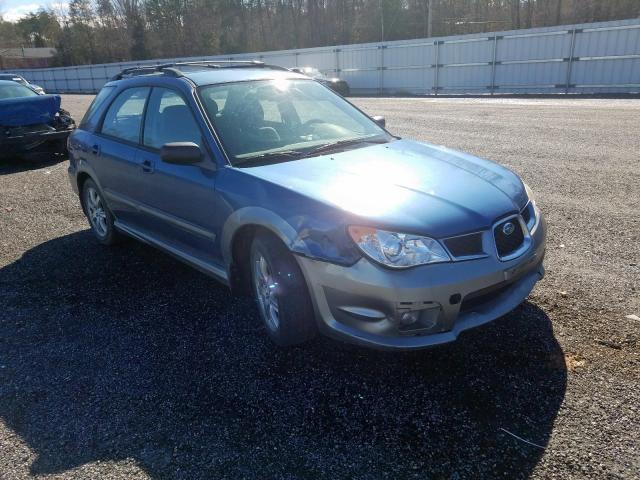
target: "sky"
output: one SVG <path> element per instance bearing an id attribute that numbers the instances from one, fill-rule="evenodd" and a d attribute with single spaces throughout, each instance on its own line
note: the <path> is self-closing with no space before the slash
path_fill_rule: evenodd
<path id="1" fill-rule="evenodd" d="M 35 11 L 41 8 L 52 8 L 57 12 L 61 10 L 61 8 L 66 9 L 67 0 L 61 0 L 39 1 L 37 0 L 0 0 L 0 13 L 5 21 L 14 21 L 18 20 L 30 12 Z"/>

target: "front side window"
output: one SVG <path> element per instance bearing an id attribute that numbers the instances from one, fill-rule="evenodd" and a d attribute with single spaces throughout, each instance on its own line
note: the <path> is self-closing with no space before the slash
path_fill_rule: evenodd
<path id="1" fill-rule="evenodd" d="M 18 83 L 14 83 L 10 84 L 6 84 L 0 85 L 0 99 L 7 99 L 38 96 L 34 91 Z"/>
<path id="2" fill-rule="evenodd" d="M 134 143 L 139 143 L 144 109 L 146 101 L 150 88 L 146 87 L 137 87 L 128 89 L 119 94 L 110 106 L 104 118 L 102 129 L 103 134 Z"/>
<path id="3" fill-rule="evenodd" d="M 239 166 L 257 158 L 295 158 L 319 154 L 334 145 L 345 148 L 348 143 L 353 149 L 368 143 L 385 143 L 393 138 L 368 117 L 359 111 L 340 96 L 311 80 L 260 80 L 202 87 L 199 92 L 203 105 L 223 144 L 232 163 Z"/>
<path id="4" fill-rule="evenodd" d="M 202 142 L 200 130 L 194 118 L 190 108 L 179 94 L 172 90 L 163 88 L 154 88 L 149 100 L 144 128 L 144 145 L 152 148 L 159 149 L 166 143 L 177 142 L 193 142 L 202 147 Z"/>

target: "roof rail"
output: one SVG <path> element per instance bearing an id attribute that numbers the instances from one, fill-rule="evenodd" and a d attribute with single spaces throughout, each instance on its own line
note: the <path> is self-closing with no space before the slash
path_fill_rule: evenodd
<path id="1" fill-rule="evenodd" d="M 118 80 L 129 77 L 159 73 L 169 74 L 175 77 L 185 76 L 179 67 L 200 66 L 213 69 L 232 68 L 265 68 L 277 70 L 288 70 L 284 67 L 273 65 L 269 65 L 259 61 L 212 60 L 210 61 L 170 62 L 162 64 L 138 66 L 124 69 L 110 79 L 111 81 Z"/>

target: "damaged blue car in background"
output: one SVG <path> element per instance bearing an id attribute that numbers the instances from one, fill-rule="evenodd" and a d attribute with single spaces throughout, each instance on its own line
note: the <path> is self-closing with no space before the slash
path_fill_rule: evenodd
<path id="1" fill-rule="evenodd" d="M 14 81 L 0 81 L 0 156 L 14 156 L 36 151 L 44 151 L 52 153 L 66 153 L 66 140 L 75 127 L 75 123 L 68 112 L 61 108 L 61 99 L 59 95 L 40 95 L 31 89 Z"/>

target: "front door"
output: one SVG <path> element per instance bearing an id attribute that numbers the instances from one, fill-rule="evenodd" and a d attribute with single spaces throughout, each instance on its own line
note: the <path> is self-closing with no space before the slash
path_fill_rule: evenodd
<path id="1" fill-rule="evenodd" d="M 191 109 L 180 93 L 168 88 L 154 87 L 149 98 L 143 132 L 142 147 L 138 154 L 142 170 L 142 187 L 138 193 L 146 223 L 153 237 L 172 248 L 209 265 L 220 266 L 221 262 L 217 240 L 219 233 L 215 212 L 218 198 L 215 189 L 216 165 L 204 146 L 202 134 Z M 180 165 L 164 163 L 160 157 L 160 147 L 169 142 L 193 142 L 201 147 L 204 157 L 202 161 L 193 165 Z"/>

